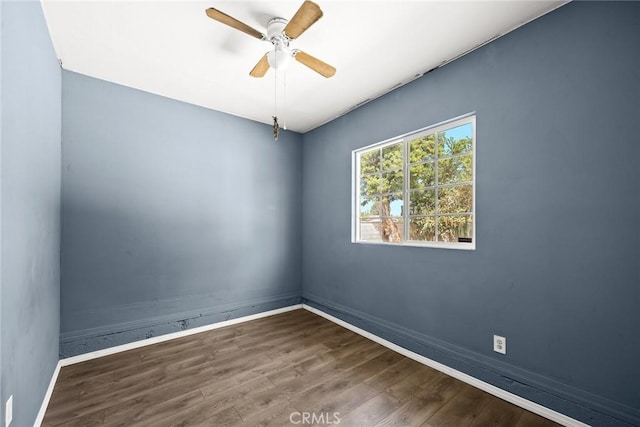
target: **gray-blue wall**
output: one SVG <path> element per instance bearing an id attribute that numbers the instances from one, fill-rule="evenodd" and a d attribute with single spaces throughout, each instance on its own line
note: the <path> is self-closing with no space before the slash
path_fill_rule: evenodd
<path id="1" fill-rule="evenodd" d="M 640 265 L 638 212 L 640 208 L 640 2 L 577 2 L 565 6 L 303 137 L 303 296 L 307 302 L 416 351 L 516 393 L 598 426 L 632 421 L 640 425 Z M 351 150 L 473 111 L 477 113 L 477 251 L 351 244 Z M 492 334 L 507 336 L 507 356 L 492 352 Z"/>
<path id="2" fill-rule="evenodd" d="M 63 71 L 63 212 L 61 307 L 61 356 L 69 356 L 170 332 L 299 303 L 301 294 L 301 135 L 285 131 L 274 143 L 271 127 L 77 74 Z"/>
<path id="3" fill-rule="evenodd" d="M 0 4 L 1 12 L 1 135 L 1 268 L 1 382 L 0 405 L 3 411 L 6 400 L 12 394 L 14 399 L 12 427 L 32 426 L 58 360 L 59 314 L 60 198 L 61 106 L 61 71 L 54 52 L 39 2 L 2 2 Z"/>

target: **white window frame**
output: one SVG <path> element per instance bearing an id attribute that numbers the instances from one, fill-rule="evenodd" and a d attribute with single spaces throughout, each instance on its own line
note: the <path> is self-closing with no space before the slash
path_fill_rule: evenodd
<path id="1" fill-rule="evenodd" d="M 476 134 L 476 113 L 472 112 L 452 119 L 357 149 L 352 151 L 352 234 L 351 239 L 352 243 L 398 246 L 408 246 L 468 250 L 476 250 L 476 149 L 477 145 Z M 408 238 L 409 218 L 409 163 L 408 142 L 418 137 L 444 131 L 468 123 L 472 125 L 472 199 L 472 242 L 442 242 L 405 240 L 400 243 L 360 240 L 360 155 L 374 148 L 381 148 L 401 142 L 404 142 L 403 181 L 403 223 L 405 239 Z M 436 166 L 435 172 L 437 177 L 437 156 L 434 162 Z M 436 209 L 436 224 L 438 214 Z M 441 188 L 438 184 L 437 188 Z"/>

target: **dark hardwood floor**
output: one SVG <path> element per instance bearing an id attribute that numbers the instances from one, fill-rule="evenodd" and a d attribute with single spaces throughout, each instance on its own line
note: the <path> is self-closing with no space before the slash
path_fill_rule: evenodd
<path id="1" fill-rule="evenodd" d="M 551 426 L 556 424 L 403 356 L 305 310 L 290 312 L 116 354 L 61 368 L 42 426 L 273 426 L 312 425 L 369 426 Z"/>

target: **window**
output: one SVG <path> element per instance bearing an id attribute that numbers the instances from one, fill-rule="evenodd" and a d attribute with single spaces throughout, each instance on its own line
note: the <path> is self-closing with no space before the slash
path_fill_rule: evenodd
<path id="1" fill-rule="evenodd" d="M 466 249 L 475 249 L 475 116 L 470 115 L 354 151 L 354 204 L 353 241 L 365 243 L 380 243 Z"/>

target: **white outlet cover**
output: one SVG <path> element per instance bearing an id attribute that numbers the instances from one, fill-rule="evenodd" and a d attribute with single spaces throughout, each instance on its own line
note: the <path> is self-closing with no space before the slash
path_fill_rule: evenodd
<path id="1" fill-rule="evenodd" d="M 493 347 L 494 351 L 506 355 L 506 338 L 501 336 L 495 335 L 493 337 L 493 343 L 494 343 Z"/>
<path id="2" fill-rule="evenodd" d="M 13 395 L 12 395 L 7 399 L 5 407 L 5 427 L 9 427 L 9 426 L 12 421 L 13 413 L 12 415 L 13 409 Z"/>

